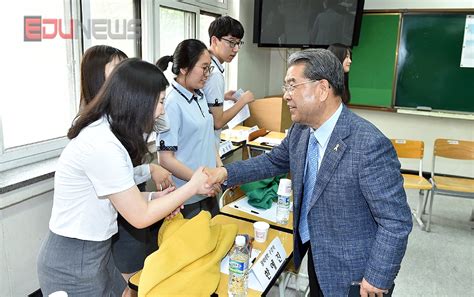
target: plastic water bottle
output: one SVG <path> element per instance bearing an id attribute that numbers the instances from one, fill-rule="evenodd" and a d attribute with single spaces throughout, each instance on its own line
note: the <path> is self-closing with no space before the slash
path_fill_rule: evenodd
<path id="1" fill-rule="evenodd" d="M 248 278 L 249 256 L 249 252 L 246 245 L 246 240 L 244 236 L 238 235 L 235 240 L 235 244 L 230 254 L 229 267 L 229 276 L 228 291 L 228 295 L 232 297 L 243 297 L 247 296 Z"/>
<path id="2" fill-rule="evenodd" d="M 277 212 L 276 216 L 277 220 L 277 223 L 280 224 L 286 225 L 288 223 L 290 210 L 291 183 L 291 179 L 280 179 L 278 190 Z"/>

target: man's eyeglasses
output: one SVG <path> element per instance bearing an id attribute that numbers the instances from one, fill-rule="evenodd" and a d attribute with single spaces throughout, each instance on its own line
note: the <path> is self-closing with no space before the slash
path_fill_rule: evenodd
<path id="1" fill-rule="evenodd" d="M 282 86 L 282 90 L 285 94 L 287 92 L 291 94 L 292 94 L 294 90 L 295 90 L 297 86 L 305 84 L 315 82 L 320 80 L 308 80 L 310 81 L 306 81 L 294 84 L 285 84 Z"/>
<path id="2" fill-rule="evenodd" d="M 209 65 L 207 66 L 201 66 L 201 67 L 203 70 L 203 74 L 206 75 L 206 74 L 210 75 L 214 68 L 214 66 L 213 65 Z"/>
<path id="3" fill-rule="evenodd" d="M 222 37 L 221 39 L 227 42 L 232 49 L 236 47 L 237 45 L 239 49 L 244 45 L 244 41 L 235 41 L 227 39 Z"/>

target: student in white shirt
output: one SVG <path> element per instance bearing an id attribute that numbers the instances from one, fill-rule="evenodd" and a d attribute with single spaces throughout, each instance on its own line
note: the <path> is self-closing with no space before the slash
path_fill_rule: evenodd
<path id="1" fill-rule="evenodd" d="M 172 56 L 164 56 L 157 61 L 157 66 L 165 72 L 169 63 L 172 62 L 171 72 L 176 75 L 166 99 L 165 111 L 170 121 L 170 130 L 159 134 L 157 141 L 157 148 L 161 165 L 172 173 L 175 183 L 179 187 L 186 183 L 191 177 L 192 173 L 200 166 L 214 168 L 222 164 L 215 145 L 215 140 L 212 115 L 210 113 L 205 96 L 201 90 L 212 69 L 210 54 L 204 43 L 195 39 L 187 39 L 178 44 Z M 218 203 L 215 197 L 196 195 L 185 203 L 183 214 L 187 219 L 196 215 L 202 210 L 210 211 L 212 215 L 218 214 Z"/>
<path id="2" fill-rule="evenodd" d="M 68 133 L 69 142 L 60 156 L 55 175 L 53 206 L 48 233 L 39 252 L 37 269 L 41 290 L 45 296 L 57 291 L 65 291 L 71 296 L 121 296 L 127 285 L 115 266 L 111 252 L 111 236 L 117 232 L 117 211 L 136 228 L 144 228 L 167 216 L 174 215 L 185 201 L 195 194 L 212 194 L 211 190 L 205 185 L 207 176 L 199 168 L 187 184 L 178 189 L 170 188 L 161 192 L 140 193 L 133 178 L 133 167 L 143 162 L 149 152 L 143 135 L 151 132 L 156 118 L 163 113 L 163 100 L 167 82 L 163 74 L 156 66 L 137 59 L 127 59 L 118 64 L 95 99 L 80 111 Z"/>
<path id="3" fill-rule="evenodd" d="M 162 222 L 161 220 L 149 228 L 137 229 L 130 224 L 119 214 L 117 218 L 118 226 L 118 232 L 112 237 L 112 252 L 115 264 L 126 281 L 134 273 L 143 268 L 145 257 L 157 249 L 157 234 Z M 98 45 L 88 48 L 82 57 L 81 64 L 81 108 L 87 106 L 96 96 L 107 78 L 118 63 L 128 58 L 126 54 L 119 49 L 106 45 Z M 145 182 L 151 179 L 154 181 L 158 189 L 165 189 L 173 185 L 170 172 L 158 165 L 154 164 L 144 164 L 134 167 L 134 179 L 140 191 L 145 191 Z"/>
<path id="4" fill-rule="evenodd" d="M 244 92 L 238 101 L 233 96 L 236 91 L 232 90 L 225 92 L 224 67 L 224 62 L 230 63 L 237 54 L 243 44 L 244 29 L 240 22 L 228 16 L 222 16 L 215 19 L 210 25 L 208 30 L 210 41 L 210 49 L 212 64 L 214 67 L 203 89 L 205 95 L 207 99 L 209 107 L 214 119 L 214 126 L 216 137 L 216 143 L 219 144 L 221 129 L 233 118 L 239 113 L 245 105 L 254 101 L 254 96 L 252 92 L 248 91 Z M 231 100 L 236 102 L 231 108 L 224 111 L 223 106 L 224 100 Z"/>

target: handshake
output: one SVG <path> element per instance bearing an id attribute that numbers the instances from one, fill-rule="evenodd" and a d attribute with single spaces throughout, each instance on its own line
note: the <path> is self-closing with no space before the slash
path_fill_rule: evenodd
<path id="1" fill-rule="evenodd" d="M 227 178 L 227 170 L 223 167 L 213 168 L 213 169 L 205 167 L 199 167 L 194 173 L 188 183 L 191 185 L 196 192 L 196 194 L 207 196 L 216 196 L 221 190 L 221 185 Z"/>

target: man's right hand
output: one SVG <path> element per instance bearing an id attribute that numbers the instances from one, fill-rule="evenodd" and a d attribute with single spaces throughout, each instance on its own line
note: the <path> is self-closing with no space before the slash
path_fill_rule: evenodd
<path id="1" fill-rule="evenodd" d="M 210 187 L 211 186 L 217 183 L 218 184 L 222 184 L 226 179 L 227 181 L 227 171 L 225 167 L 220 167 L 212 169 L 208 167 L 204 168 L 204 172 L 208 175 L 207 183 Z"/>

